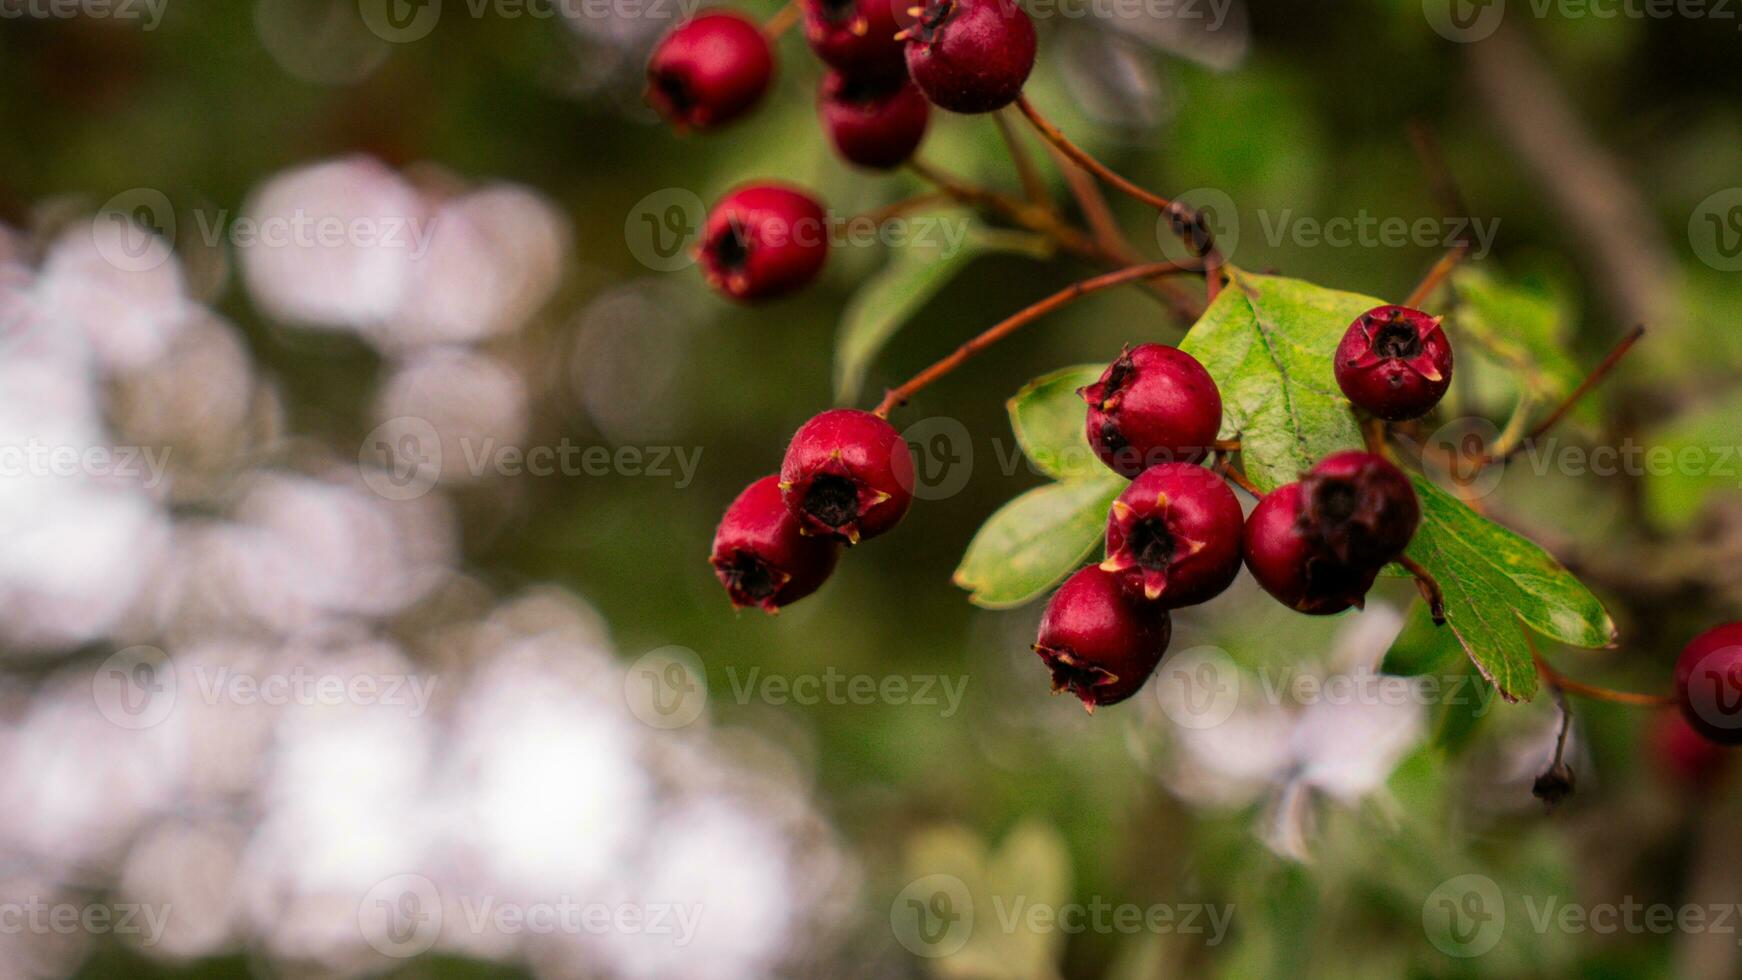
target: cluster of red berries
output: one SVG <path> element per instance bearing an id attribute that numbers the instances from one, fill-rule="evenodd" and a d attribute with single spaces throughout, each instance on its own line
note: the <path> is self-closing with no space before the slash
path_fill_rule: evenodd
<path id="1" fill-rule="evenodd" d="M 1018 97 L 1036 59 L 1036 34 L 1029 16 L 1011 0 L 926 0 L 925 5 L 896 12 L 907 0 L 801 0 L 805 34 L 812 50 L 827 66 L 818 93 L 818 117 L 833 147 L 849 163 L 877 170 L 891 169 L 911 157 L 927 131 L 931 104 L 957 113 L 981 113 L 1003 108 Z M 710 212 L 699 249 L 707 283 L 729 297 L 746 302 L 775 298 L 814 280 L 828 256 L 825 210 L 813 195 L 793 186 L 767 181 L 748 184 L 725 195 Z M 775 62 L 769 38 L 759 26 L 735 12 L 713 9 L 679 25 L 660 40 L 649 61 L 647 99 L 671 124 L 685 130 L 715 128 L 746 115 L 770 88 Z"/>

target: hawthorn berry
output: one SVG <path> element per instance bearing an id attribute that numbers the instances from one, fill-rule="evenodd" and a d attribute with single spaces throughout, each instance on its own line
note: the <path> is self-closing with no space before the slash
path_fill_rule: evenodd
<path id="1" fill-rule="evenodd" d="M 833 408 L 814 417 L 795 432 L 782 463 L 780 487 L 785 504 L 807 534 L 842 540 L 852 544 L 881 535 L 899 523 L 911 504 L 914 481 L 913 463 L 905 442 L 889 422 L 867 411 Z"/>
<path id="2" fill-rule="evenodd" d="M 1106 531 L 1106 559 L 1099 568 L 1115 574 L 1129 593 L 1171 609 L 1206 602 L 1225 591 L 1238 574 L 1241 562 L 1242 509 L 1232 490 L 1214 473 L 1194 464 L 1166 463 L 1145 470 L 1113 503 Z"/>
<path id="3" fill-rule="evenodd" d="M 1036 32 L 1028 14 L 1012 0 L 926 0 L 917 22 L 901 33 L 907 43 L 905 56 L 909 74 L 932 103 L 952 112 L 973 114 L 994 111 L 1016 100 L 1036 61 Z"/>
<path id="4" fill-rule="evenodd" d="M 1688 723 L 1705 738 L 1721 745 L 1733 746 L 1742 745 L 1742 621 L 1716 627 L 1701 634 L 1688 643 L 1678 658 L 1675 670 L 1676 689 L 1683 715 Z"/>
<path id="5" fill-rule="evenodd" d="M 1348 329 L 1335 354 L 1334 370 L 1339 386 L 1352 403 L 1379 418 L 1394 422 L 1424 416 L 1440 401 L 1451 383 L 1454 353 L 1438 317 L 1400 306 L 1382 306 L 1360 315 Z"/>
<path id="6" fill-rule="evenodd" d="M 758 103 L 770 86 L 775 62 L 770 45 L 760 26 L 738 14 L 725 11 L 709 11 L 688 20 L 667 33 L 656 46 L 649 61 L 646 100 L 670 123 L 682 128 L 706 129 L 726 124 L 746 114 Z"/>
<path id="7" fill-rule="evenodd" d="M 824 76 L 819 95 L 818 111 L 825 131 L 839 154 L 852 164 L 875 169 L 890 169 L 909 159 L 923 138 L 929 121 L 929 105 L 917 87 L 903 75 L 892 79 L 866 78 L 832 70 Z"/>
<path id="8" fill-rule="evenodd" d="M 820 203 L 800 189 L 772 182 L 746 186 L 730 192 L 713 207 L 704 225 L 699 257 L 707 284 L 731 298 L 745 302 L 773 298 L 801 288 L 816 277 L 825 262 L 829 246 L 826 216 Z"/>
<path id="9" fill-rule="evenodd" d="M 735 608 L 755 606 L 769 613 L 814 593 L 834 570 L 840 548 L 833 540 L 803 535 L 800 526 L 782 501 L 778 476 L 769 476 L 753 482 L 730 504 L 715 534 L 710 561 Z"/>
<path id="10" fill-rule="evenodd" d="M 1125 349 L 1096 382 L 1077 392 L 1088 404 L 1087 437 L 1095 452 L 1113 471 L 1133 479 L 1152 466 L 1165 462 L 1198 462 L 1207 456 L 1217 437 L 1222 420 L 1222 402 L 1217 386 L 1206 369 L 1192 356 L 1176 348 L 1158 344 L 1147 344 Z"/>
<path id="11" fill-rule="evenodd" d="M 896 18 L 897 4 L 905 4 L 908 0 L 802 0 L 806 39 L 821 60 L 833 68 L 864 78 L 892 78 L 906 76 L 904 44 L 897 37 L 901 27 Z"/>
<path id="12" fill-rule="evenodd" d="M 1664 711 L 1656 718 L 1650 731 L 1649 748 L 1657 769 L 1678 783 L 1696 791 L 1708 787 L 1719 777 L 1729 758 L 1729 750 L 1700 734 L 1679 712 Z"/>
<path id="13" fill-rule="evenodd" d="M 1260 585 L 1279 601 L 1297 611 L 1311 615 L 1331 615 L 1353 607 L 1362 607 L 1381 565 L 1359 566 L 1341 562 L 1325 548 L 1319 538 L 1305 529 L 1302 517 L 1305 509 L 1301 483 L 1282 485 L 1264 497 L 1246 520 L 1242 543 L 1246 565 Z"/>
<path id="14" fill-rule="evenodd" d="M 1409 478 L 1391 462 L 1377 455 L 1358 451 L 1343 451 L 1325 457 L 1300 480 L 1302 533 L 1315 536 L 1339 563 L 1356 567 L 1378 567 L 1397 559 L 1412 540 L 1421 518 L 1420 504 Z"/>
<path id="15" fill-rule="evenodd" d="M 1145 684 L 1165 654 L 1172 633 L 1169 613 L 1157 604 L 1138 602 L 1125 592 L 1116 576 L 1092 565 L 1076 572 L 1052 597 L 1043 616 L 1034 648 L 1051 673 L 1054 693 L 1069 691 L 1092 713 L 1095 707 L 1115 704 L 1130 698 Z"/>

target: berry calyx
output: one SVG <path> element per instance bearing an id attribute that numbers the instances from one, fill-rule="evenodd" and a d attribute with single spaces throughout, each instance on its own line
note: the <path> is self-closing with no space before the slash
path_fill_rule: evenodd
<path id="1" fill-rule="evenodd" d="M 649 58 L 646 99 L 667 121 L 681 128 L 707 129 L 728 123 L 748 113 L 761 99 L 770 86 L 775 62 L 767 38 L 758 25 L 735 13 L 711 10 L 677 26 L 663 37 Z"/>
<path id="2" fill-rule="evenodd" d="M 907 0 L 802 0 L 806 39 L 819 58 L 831 67 L 858 77 L 888 79 L 906 76 L 904 44 L 897 36 L 901 29 L 894 12 Z"/>
<path id="3" fill-rule="evenodd" d="M 795 433 L 782 463 L 780 487 L 785 504 L 805 533 L 856 544 L 884 533 L 899 523 L 911 504 L 915 473 L 906 443 L 888 422 L 872 413 L 849 409 L 833 409 L 813 417 Z"/>
<path id="4" fill-rule="evenodd" d="M 787 509 L 781 497 L 778 476 L 769 476 L 753 482 L 730 504 L 714 536 L 710 561 L 735 608 L 755 607 L 771 613 L 817 591 L 835 567 L 840 547 L 831 540 L 803 535 L 799 523 Z"/>
<path id="5" fill-rule="evenodd" d="M 1070 691 L 1091 714 L 1096 707 L 1116 704 L 1133 696 L 1146 682 L 1164 656 L 1171 636 L 1171 618 L 1159 605 L 1135 601 L 1121 587 L 1116 576 L 1092 565 L 1076 572 L 1053 596 L 1044 612 L 1034 649 L 1051 673 L 1054 693 Z"/>
<path id="6" fill-rule="evenodd" d="M 1657 769 L 1666 774 L 1676 783 L 1695 791 L 1707 789 L 1720 777 L 1730 758 L 1729 750 L 1702 735 L 1679 712 L 1665 711 L 1656 718 L 1650 732 L 1649 748 Z"/>
<path id="7" fill-rule="evenodd" d="M 1197 462 L 1208 456 L 1221 427 L 1222 403 L 1218 388 L 1207 370 L 1190 354 L 1161 344 L 1145 344 L 1124 350 L 1096 382 L 1077 392 L 1088 404 L 1087 437 L 1102 462 L 1121 475 L 1133 479 L 1152 466 L 1167 462 Z"/>
<path id="8" fill-rule="evenodd" d="M 1695 731 L 1715 743 L 1728 746 L 1742 745 L 1742 621 L 1716 627 L 1701 634 L 1688 643 L 1680 655 L 1675 668 L 1676 690 L 1683 716 Z"/>
<path id="9" fill-rule="evenodd" d="M 1421 519 L 1419 500 L 1408 477 L 1392 463 L 1378 455 L 1358 451 L 1342 451 L 1326 457 L 1301 478 L 1301 533 L 1316 538 L 1336 561 L 1353 567 L 1378 567 L 1398 559 L 1412 539 Z"/>
<path id="10" fill-rule="evenodd" d="M 903 75 L 890 79 L 872 79 L 831 71 L 824 76 L 819 95 L 818 109 L 823 127 L 836 151 L 850 163 L 874 169 L 889 169 L 907 160 L 917 148 L 925 135 L 929 118 L 929 105 L 917 87 Z"/>
<path id="11" fill-rule="evenodd" d="M 824 265 L 829 246 L 826 216 L 820 203 L 801 190 L 774 182 L 746 186 L 726 194 L 711 210 L 704 226 L 699 258 L 707 284 L 729 297 L 741 301 L 763 300 L 787 294 L 813 281 Z"/>
<path id="12" fill-rule="evenodd" d="M 971 114 L 994 111 L 1015 101 L 1034 65 L 1037 44 L 1034 26 L 1027 13 L 1011 0 L 927 0 L 916 23 L 901 33 L 907 43 L 906 62 L 910 75 L 931 102 L 948 111 Z"/>
<path id="13" fill-rule="evenodd" d="M 1417 418 L 1433 410 L 1450 386 L 1453 370 L 1453 351 L 1439 318 L 1401 306 L 1382 306 L 1360 315 L 1348 329 L 1335 354 L 1334 371 L 1340 388 L 1353 404 L 1379 418 L 1394 422 Z"/>
<path id="14" fill-rule="evenodd" d="M 1106 532 L 1106 560 L 1098 567 L 1115 575 L 1129 594 L 1171 609 L 1205 602 L 1224 592 L 1237 576 L 1241 563 L 1242 509 L 1232 490 L 1213 472 L 1192 464 L 1171 463 L 1155 466 L 1141 474 L 1112 505 Z"/>
<path id="15" fill-rule="evenodd" d="M 1332 615 L 1353 607 L 1361 608 L 1381 565 L 1360 566 L 1343 563 L 1328 551 L 1316 535 L 1308 533 L 1303 527 L 1304 497 L 1300 483 L 1281 486 L 1263 498 L 1246 520 L 1242 544 L 1246 565 L 1263 588 L 1284 605 L 1308 615 Z"/>

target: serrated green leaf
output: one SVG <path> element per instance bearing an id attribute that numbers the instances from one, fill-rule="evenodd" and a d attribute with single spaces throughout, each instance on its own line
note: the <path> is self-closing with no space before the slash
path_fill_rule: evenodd
<path id="1" fill-rule="evenodd" d="M 1652 519 L 1668 530 L 1683 531 L 1701 512 L 1709 496 L 1715 493 L 1742 494 L 1742 433 L 1738 432 L 1737 420 L 1742 417 L 1742 393 L 1717 400 L 1686 413 L 1648 435 L 1643 442 L 1662 458 L 1659 447 L 1668 452 L 1668 465 L 1647 465 L 1644 492 L 1646 510 Z"/>
<path id="2" fill-rule="evenodd" d="M 1572 325 L 1568 298 L 1546 285 L 1532 286 L 1504 282 L 1480 267 L 1461 267 L 1452 279 L 1460 302 L 1455 321 L 1457 330 L 1509 366 L 1515 379 L 1545 403 L 1570 394 L 1582 380 L 1584 372 L 1566 351 L 1567 339 Z"/>
<path id="3" fill-rule="evenodd" d="M 1614 623 L 1599 600 L 1577 579 L 1539 546 L 1479 515 L 1423 476 L 1411 475 L 1422 504 L 1423 521 L 1406 553 L 1434 576 L 1443 591 L 1448 626 L 1473 662 L 1508 701 L 1529 700 L 1537 691 L 1537 671 L 1520 624 L 1572 647 L 1597 648 L 1612 644 L 1616 635 Z"/>
<path id="4" fill-rule="evenodd" d="M 1051 256 L 1052 246 L 1044 237 L 1030 233 L 992 229 L 974 224 L 960 242 L 954 245 L 930 240 L 893 249 L 885 267 L 862 285 L 845 308 L 837 334 L 834 384 L 837 402 L 846 403 L 857 398 L 871 364 L 893 336 L 951 280 L 977 257 L 993 253 L 1025 254 L 1040 260 Z M 941 221 L 969 219 L 940 217 Z"/>
<path id="5" fill-rule="evenodd" d="M 1205 365 L 1221 390 L 1224 408 L 1222 436 L 1242 439 L 1242 458 L 1247 476 L 1265 492 L 1292 481 L 1328 453 L 1363 444 L 1354 411 L 1335 383 L 1333 352 L 1356 316 L 1384 303 L 1372 297 L 1326 289 L 1307 282 L 1231 270 L 1231 282 L 1179 346 Z"/>
<path id="6" fill-rule="evenodd" d="M 1078 389 L 1095 382 L 1106 369 L 1106 365 L 1087 365 L 1060 370 L 1035 379 L 1018 392 L 1007 404 L 1013 430 L 1024 452 L 1037 468 L 1056 479 L 1093 476 L 1105 470 L 1088 443 L 1086 432 L 1087 405 L 1077 393 Z"/>
<path id="7" fill-rule="evenodd" d="M 1049 484 L 1021 495 L 993 514 L 977 533 L 954 576 L 955 584 L 971 592 L 970 601 L 987 608 L 1014 608 L 1041 596 L 1083 563 L 1102 540 L 1109 507 L 1128 484 L 1110 472 L 1103 477 Z"/>

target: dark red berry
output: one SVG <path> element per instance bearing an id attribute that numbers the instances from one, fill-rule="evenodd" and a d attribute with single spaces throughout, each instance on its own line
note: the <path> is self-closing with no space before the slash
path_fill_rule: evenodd
<path id="1" fill-rule="evenodd" d="M 705 223 L 699 257 L 708 284 L 733 299 L 749 301 L 773 298 L 801 288 L 816 277 L 825 262 L 829 247 L 827 221 L 821 204 L 801 190 L 774 182 L 743 187 L 726 195 L 714 206 Z"/>
<path id="2" fill-rule="evenodd" d="M 787 509 L 781 497 L 778 476 L 769 476 L 752 483 L 730 504 L 715 534 L 710 562 L 735 607 L 756 607 L 771 613 L 816 591 L 830 575 L 836 563 L 840 547 L 834 541 L 803 535 L 799 523 Z"/>
<path id="3" fill-rule="evenodd" d="M 1438 404 L 1450 385 L 1453 371 L 1453 351 L 1439 318 L 1400 306 L 1382 306 L 1361 315 L 1348 329 L 1335 355 L 1335 375 L 1343 393 L 1357 406 L 1382 419 L 1397 421 L 1422 417 Z"/>
<path id="4" fill-rule="evenodd" d="M 929 100 L 943 109 L 960 113 L 991 112 L 1015 101 L 1035 63 L 1036 35 L 1032 20 L 1013 0 L 926 0 L 918 22 L 902 33 L 907 41 L 906 61 L 909 72 Z"/>
<path id="5" fill-rule="evenodd" d="M 912 460 L 904 440 L 888 422 L 872 413 L 849 409 L 833 409 L 813 417 L 795 433 L 783 461 L 780 486 L 786 506 L 809 534 L 833 538 L 854 544 L 889 531 L 903 518 L 911 502 L 914 477 Z"/>
<path id="6" fill-rule="evenodd" d="M 907 0 L 803 0 L 805 35 L 811 47 L 822 61 L 834 68 L 861 78 L 906 76 L 904 44 L 896 35 L 901 31 L 895 11 L 906 6 Z"/>
<path id="7" fill-rule="evenodd" d="M 1716 627 L 1694 638 L 1682 651 L 1675 668 L 1677 693 L 1685 720 L 1701 735 L 1721 745 L 1732 746 L 1742 745 L 1742 621 Z"/>
<path id="8" fill-rule="evenodd" d="M 1088 404 L 1087 437 L 1098 456 L 1117 473 L 1133 479 L 1150 467 L 1165 462 L 1197 462 L 1208 456 L 1221 426 L 1222 404 L 1217 386 L 1205 368 L 1192 356 L 1171 346 L 1146 344 L 1125 350 L 1095 383 L 1078 391 Z"/>
<path id="9" fill-rule="evenodd" d="M 664 36 L 649 57 L 647 101 L 666 119 L 678 127 L 704 129 L 736 120 L 755 106 L 769 88 L 775 64 L 768 40 L 758 25 L 735 13 L 711 10 L 681 24 Z"/>
<path id="10" fill-rule="evenodd" d="M 1035 650 L 1051 672 L 1054 692 L 1067 691 L 1080 699 L 1087 710 L 1124 701 L 1134 695 L 1147 681 L 1165 654 L 1171 635 L 1171 617 L 1159 605 L 1136 601 L 1122 589 L 1116 577 L 1093 565 L 1077 571 L 1053 596 L 1042 618 Z"/>
<path id="11" fill-rule="evenodd" d="M 1343 563 L 1326 551 L 1316 536 L 1305 533 L 1302 528 L 1303 496 L 1300 483 L 1281 486 L 1264 497 L 1248 518 L 1244 527 L 1243 548 L 1246 564 L 1260 585 L 1280 602 L 1300 612 L 1312 615 L 1331 615 L 1353 607 L 1362 607 L 1380 566 L 1354 566 Z"/>
<path id="12" fill-rule="evenodd" d="M 1317 538 L 1337 561 L 1354 567 L 1381 566 L 1398 558 L 1411 541 L 1422 517 L 1419 502 L 1409 478 L 1396 466 L 1378 455 L 1357 451 L 1343 451 L 1326 457 L 1301 478 L 1301 532 Z"/>
<path id="13" fill-rule="evenodd" d="M 867 80 L 832 70 L 824 76 L 819 95 L 819 113 L 825 132 L 840 155 L 849 162 L 869 168 L 884 169 L 895 167 L 910 157 L 923 139 L 929 119 L 929 105 L 916 86 L 903 75 L 892 80 Z"/>
<path id="14" fill-rule="evenodd" d="M 1240 571 L 1243 512 L 1237 498 L 1219 476 L 1198 465 L 1171 463 L 1155 466 L 1141 474 L 1112 505 L 1106 533 L 1106 559 L 1099 568 L 1115 575 L 1130 594 L 1171 609 L 1205 602 L 1225 591 Z"/>
<path id="15" fill-rule="evenodd" d="M 1650 732 L 1650 752 L 1655 768 L 1669 776 L 1673 781 L 1694 790 L 1706 789 L 1719 778 L 1730 757 L 1729 750 L 1702 735 L 1679 712 L 1665 711 L 1656 718 Z"/>

